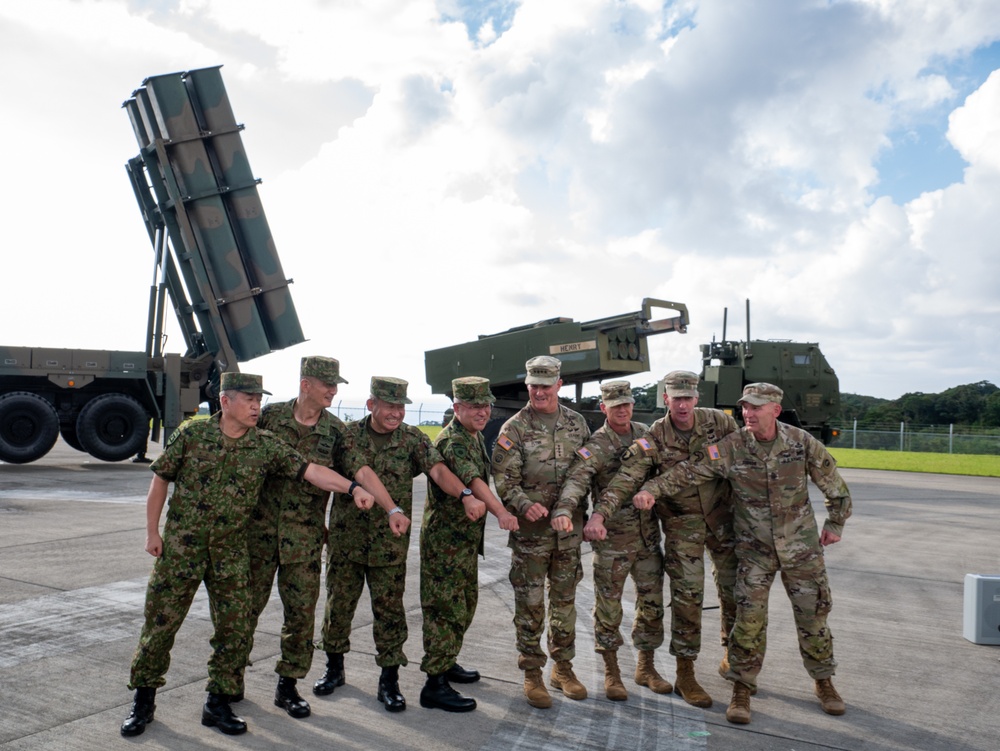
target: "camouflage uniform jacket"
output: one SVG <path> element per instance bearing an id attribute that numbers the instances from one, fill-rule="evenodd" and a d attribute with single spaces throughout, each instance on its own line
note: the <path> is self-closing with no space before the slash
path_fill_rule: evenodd
<path id="1" fill-rule="evenodd" d="M 694 408 L 694 425 L 688 437 L 679 433 L 670 420 L 669 413 L 657 420 L 643 438 L 633 443 L 626 453 L 618 473 L 595 504 L 595 512 L 604 514 L 608 518 L 608 514 L 625 502 L 631 503 L 631 499 L 646 479 L 685 461 L 699 461 L 704 457 L 706 446 L 717 444 L 725 436 L 738 430 L 737 424 L 731 416 L 719 410 L 703 408 Z M 698 486 L 685 487 L 673 495 L 674 504 L 657 503 L 656 512 L 664 514 L 669 506 L 684 508 L 684 513 L 701 514 L 706 521 L 706 525 L 714 532 L 722 527 L 728 528 L 732 521 L 732 505 L 730 489 L 726 480 L 715 478 Z"/>
<path id="2" fill-rule="evenodd" d="M 535 503 L 539 503 L 551 511 L 558 500 L 561 487 L 579 448 L 584 445 L 591 433 L 582 415 L 559 404 L 554 432 L 550 431 L 543 420 L 537 416 L 528 404 L 508 420 L 502 428 L 493 452 L 492 470 L 497 493 L 510 511 L 519 516 L 519 531 L 510 532 L 508 547 L 532 548 L 540 551 L 578 547 L 582 541 L 583 509 L 577 508 L 573 514 L 573 532 L 557 533 L 551 527 L 549 517 L 544 517 L 534 522 L 525 521 L 523 514 Z"/>
<path id="3" fill-rule="evenodd" d="M 202 578 L 210 564 L 214 577 L 248 576 L 247 528 L 250 515 L 257 503 L 265 480 L 271 475 L 300 480 L 308 464 L 295 450 L 266 431 L 251 427 L 240 439 L 231 439 L 223 434 L 220 427 L 220 414 L 207 419 L 187 422 L 174 432 L 160 456 L 151 465 L 152 471 L 165 480 L 174 482 L 174 489 L 169 501 L 163 535 L 163 557 L 181 577 Z"/>
<path id="4" fill-rule="evenodd" d="M 416 428 L 405 424 L 393 431 L 386 446 L 380 450 L 369 435 L 370 414 L 362 420 L 349 423 L 345 429 L 345 464 L 350 467 L 369 466 L 378 476 L 393 500 L 408 517 L 412 517 L 412 479 L 445 459 L 425 434 Z M 401 565 L 406 562 L 410 531 L 397 538 L 392 533 L 388 523 L 386 511 L 377 505 L 368 511 L 359 510 L 348 496 L 337 494 L 331 509 L 330 520 L 330 546 L 346 554 L 348 559 L 357 564 L 376 567 Z"/>
<path id="5" fill-rule="evenodd" d="M 466 517 L 464 504 L 459 500 L 445 493 L 433 480 L 429 480 L 429 494 L 425 505 L 422 526 L 422 535 L 433 535 L 435 540 L 440 537 L 443 544 L 459 547 L 474 547 L 482 555 L 486 518 L 486 514 L 475 523 Z M 471 434 L 457 419 L 452 419 L 435 440 L 434 445 L 442 455 L 448 467 L 468 488 L 477 477 L 489 485 L 489 461 L 482 433 Z"/>
<path id="6" fill-rule="evenodd" d="M 820 441 L 806 431 L 778 422 L 776 439 L 771 449 L 761 446 L 749 430 L 743 429 L 724 438 L 719 444 L 706 447 L 706 456 L 698 463 L 686 461 L 642 486 L 655 495 L 676 493 L 685 486 L 720 477 L 729 478 L 735 496 L 734 521 L 739 557 L 762 558 L 785 568 L 801 565 L 821 555 L 818 529 L 808 493 L 808 479 L 812 480 L 823 492 L 828 513 L 825 529 L 841 537 L 844 524 L 851 514 L 852 504 L 848 488 L 837 470 L 835 461 Z"/>
<path id="7" fill-rule="evenodd" d="M 330 493 L 305 482 L 298 482 L 272 477 L 265 482 L 259 503 L 252 515 L 249 533 L 269 550 L 277 548 L 280 563 L 284 565 L 319 560 L 323 545 L 326 509 Z M 263 409 L 258 425 L 292 446 L 310 462 L 336 470 L 351 480 L 360 467 L 349 467 L 344 465 L 343 434 L 346 428 L 341 420 L 326 410 L 322 411 L 316 424 L 303 437 L 293 412 L 296 400 L 270 404 Z"/>
<path id="8" fill-rule="evenodd" d="M 648 425 L 633 421 L 628 436 L 620 436 L 606 423 L 594 433 L 584 447 L 577 450 L 577 456 L 567 475 L 552 517 L 571 515 L 576 508 L 585 508 L 588 490 L 596 500 L 612 480 L 621 466 L 621 459 L 635 440 L 649 431 Z M 605 526 L 608 533 L 607 542 L 618 553 L 627 554 L 660 546 L 659 528 L 651 511 L 644 511 L 634 508 L 630 495 L 611 517 L 606 518 Z M 595 543 L 595 548 L 601 543 Z"/>

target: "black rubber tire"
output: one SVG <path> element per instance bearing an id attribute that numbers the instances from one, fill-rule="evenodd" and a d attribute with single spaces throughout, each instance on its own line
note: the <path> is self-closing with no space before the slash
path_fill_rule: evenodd
<path id="1" fill-rule="evenodd" d="M 76 433 L 83 450 L 98 459 L 105 461 L 122 461 L 138 453 L 145 448 L 149 431 L 149 416 L 138 400 L 123 394 L 106 394 L 90 400 L 81 410 L 76 426 Z"/>
<path id="2" fill-rule="evenodd" d="M 60 424 L 59 432 L 65 443 L 75 450 L 86 453 L 85 449 L 81 446 L 76 430 L 76 415 L 71 422 Z"/>
<path id="3" fill-rule="evenodd" d="M 42 397 L 29 392 L 11 392 L 0 397 L 0 461 L 16 464 L 29 463 L 42 457 L 52 448 L 59 434 L 59 422 L 58 415 L 54 407 Z"/>

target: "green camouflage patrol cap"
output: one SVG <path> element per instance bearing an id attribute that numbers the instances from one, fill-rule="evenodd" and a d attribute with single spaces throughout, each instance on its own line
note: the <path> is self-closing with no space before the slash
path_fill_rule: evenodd
<path id="1" fill-rule="evenodd" d="M 237 372 L 223 372 L 220 378 L 220 391 L 237 391 L 252 394 L 264 394 L 271 395 L 271 392 L 264 390 L 262 384 L 263 376 Z"/>
<path id="2" fill-rule="evenodd" d="M 606 408 L 610 408 L 625 404 L 634 404 L 635 400 L 632 395 L 630 384 L 628 381 L 620 380 L 616 380 L 601 384 L 601 398 L 602 402 Z"/>
<path id="3" fill-rule="evenodd" d="M 452 379 L 452 392 L 455 400 L 467 404 L 479 405 L 484 404 L 493 404 L 496 400 L 489 387 L 489 379 L 473 376 Z"/>
<path id="4" fill-rule="evenodd" d="M 406 396 L 408 382 L 399 378 L 373 376 L 371 380 L 371 386 L 370 390 L 371 396 L 385 402 L 399 404 L 408 404 L 413 403 Z"/>
<path id="5" fill-rule="evenodd" d="M 302 358 L 300 369 L 300 377 L 313 377 L 327 384 L 349 383 L 339 375 L 339 361 L 335 359 L 321 356 L 308 356 Z"/>
<path id="6" fill-rule="evenodd" d="M 672 398 L 695 398 L 699 396 L 698 390 L 699 376 L 694 373 L 689 371 L 675 370 L 668 373 L 664 378 L 664 387 L 666 395 Z"/>
<path id="7" fill-rule="evenodd" d="M 750 384 L 744 387 L 743 395 L 736 403 L 741 403 L 745 402 L 757 406 L 761 406 L 770 403 L 774 403 L 781 404 L 783 397 L 783 391 L 778 387 L 769 383 L 759 382 Z"/>
<path id="8" fill-rule="evenodd" d="M 526 363 L 526 376 L 524 381 L 526 385 L 555 385 L 559 379 L 561 368 L 561 361 L 554 357 L 544 355 L 531 358 Z"/>

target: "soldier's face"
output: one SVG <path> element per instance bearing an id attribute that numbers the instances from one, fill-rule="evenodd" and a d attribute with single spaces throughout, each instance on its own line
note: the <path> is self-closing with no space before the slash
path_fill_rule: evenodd
<path id="1" fill-rule="evenodd" d="M 758 406 L 743 402 L 742 407 L 742 412 L 745 425 L 755 437 L 761 440 L 772 440 L 776 434 L 776 426 L 777 418 L 781 411 L 781 406 L 773 402 Z"/>
<path id="2" fill-rule="evenodd" d="M 490 418 L 492 409 L 491 404 L 468 404 L 461 402 L 455 402 L 453 406 L 456 418 L 465 429 L 474 434 L 483 430 Z"/>
<path id="3" fill-rule="evenodd" d="M 532 408 L 541 413 L 546 414 L 550 414 L 558 411 L 558 392 L 562 384 L 561 378 L 555 384 L 549 385 L 531 384 L 527 386 L 529 395 L 529 401 Z"/>
<path id="4" fill-rule="evenodd" d="M 330 384 L 324 382 L 314 377 L 306 377 L 301 380 L 300 389 L 302 396 L 320 408 L 327 408 L 331 406 L 333 399 L 338 394 L 338 384 L 334 383 Z"/>
<path id="5" fill-rule="evenodd" d="M 255 427 L 259 419 L 262 396 L 261 394 L 250 394 L 243 392 L 226 392 L 220 399 L 223 415 L 226 419 L 244 428 Z"/>
<path id="6" fill-rule="evenodd" d="M 376 432 L 384 434 L 391 433 L 401 425 L 405 416 L 405 405 L 387 402 L 377 398 L 370 398 L 367 403 L 372 416 L 371 424 Z"/>
<path id="7" fill-rule="evenodd" d="M 633 414 L 634 405 L 627 403 L 608 408 L 602 403 L 600 406 L 602 412 L 605 414 L 608 425 L 618 434 L 626 434 L 630 429 L 630 425 Z"/>
<path id="8" fill-rule="evenodd" d="M 670 415 L 671 421 L 674 426 L 683 430 L 688 430 L 692 428 L 694 423 L 694 410 L 698 402 L 697 397 L 672 397 L 665 395 L 664 400 Z"/>

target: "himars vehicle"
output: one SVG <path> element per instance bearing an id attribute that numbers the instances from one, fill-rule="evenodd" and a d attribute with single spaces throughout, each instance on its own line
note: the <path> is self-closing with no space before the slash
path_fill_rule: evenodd
<path id="1" fill-rule="evenodd" d="M 204 401 L 217 406 L 220 372 L 238 370 L 238 363 L 305 341 L 274 244 L 250 168 L 218 66 L 147 78 L 124 104 L 141 150 L 126 166 L 154 252 L 154 276 L 150 291 L 145 350 L 109 351 L 29 347 L 0 347 L 0 461 L 26 463 L 46 455 L 60 433 L 68 444 L 101 460 L 143 459 L 148 437 L 159 441 L 162 429 L 167 436 Z M 165 306 L 168 293 L 187 348 L 183 355 L 163 353 Z"/>

